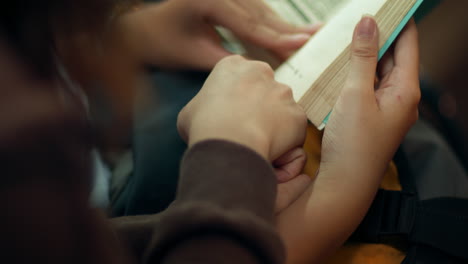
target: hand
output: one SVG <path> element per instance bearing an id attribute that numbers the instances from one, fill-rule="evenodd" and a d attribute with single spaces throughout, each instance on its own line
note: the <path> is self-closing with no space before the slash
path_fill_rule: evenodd
<path id="1" fill-rule="evenodd" d="M 278 183 L 278 188 L 275 206 L 275 213 L 279 214 L 296 200 L 304 193 L 309 185 L 312 181 L 308 175 L 302 174 L 307 158 L 304 149 L 299 147 L 288 152 L 273 162 Z"/>
<path id="2" fill-rule="evenodd" d="M 211 69 L 221 59 L 231 54 L 221 46 L 221 41 L 215 30 L 214 26 L 222 26 L 230 30 L 241 39 L 272 51 L 282 59 L 286 58 L 294 51 L 300 47 L 317 31 L 319 26 L 297 27 L 286 23 L 273 12 L 263 1 L 255 0 L 172 0 L 161 3 L 144 5 L 141 9 L 126 16 L 126 20 L 137 31 L 135 39 L 142 48 L 144 58 L 147 62 L 156 64 L 161 67 L 172 68 L 182 68 Z"/>
<path id="3" fill-rule="evenodd" d="M 357 29 L 354 37 L 350 70 L 347 81 L 331 115 L 330 121 L 326 128 L 324 135 L 321 167 L 321 171 L 328 170 L 332 168 L 352 172 L 376 175 L 374 181 L 378 181 L 385 170 L 406 133 L 418 118 L 418 105 L 420 97 L 419 80 L 419 63 L 417 33 L 416 26 L 412 20 L 398 40 L 394 49 L 389 51 L 381 61 L 378 68 L 378 76 L 379 82 L 375 85 L 375 76 L 377 65 L 378 39 L 378 33 L 376 25 L 372 18 L 365 18 L 361 24 L 361 29 Z M 375 32 L 366 34 L 366 25 Z"/>
<path id="4" fill-rule="evenodd" d="M 286 245 L 288 256 L 288 263 L 319 263 L 338 248 L 351 234 L 362 220 L 374 197 L 386 168 L 404 136 L 417 118 L 418 114 L 417 106 L 420 98 L 418 71 L 419 60 L 418 53 L 418 37 L 414 22 L 410 22 L 397 41 L 393 50 L 388 53 L 377 68 L 378 31 L 375 21 L 371 18 L 364 18 L 356 29 L 352 45 L 350 71 L 344 87 L 331 115 L 330 120 L 325 129 L 322 145 L 322 158 L 319 172 L 313 183 L 296 201 L 278 215 L 278 229 Z M 376 71 L 380 81 L 375 85 Z"/>
<path id="5" fill-rule="evenodd" d="M 305 138 L 307 121 L 305 114 L 301 107 L 297 105 L 292 96 L 292 92 L 290 88 L 275 81 L 273 71 L 268 64 L 256 61 L 250 61 L 236 55 L 224 59 L 217 64 L 200 91 L 179 114 L 178 123 L 179 132 L 190 146 L 198 142 L 208 139 L 223 139 L 235 142 L 249 147 L 257 152 L 270 162 L 275 160 L 288 151 L 303 144 Z"/>

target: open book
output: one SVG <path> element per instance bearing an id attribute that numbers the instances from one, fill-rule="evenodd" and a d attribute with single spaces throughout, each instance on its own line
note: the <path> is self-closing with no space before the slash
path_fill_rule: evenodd
<path id="1" fill-rule="evenodd" d="M 319 129 L 323 129 L 341 91 L 350 65 L 350 46 L 355 27 L 363 15 L 370 15 L 375 17 L 379 27 L 380 37 L 380 59 L 424 0 L 264 0 L 282 17 L 293 24 L 302 25 L 320 21 L 325 22 L 323 28 L 316 34 L 297 52 L 290 58 L 276 69 L 275 77 L 277 81 L 292 87 L 294 98 L 305 110 L 310 121 Z M 255 59 L 263 59 L 258 56 L 249 51 Z"/>

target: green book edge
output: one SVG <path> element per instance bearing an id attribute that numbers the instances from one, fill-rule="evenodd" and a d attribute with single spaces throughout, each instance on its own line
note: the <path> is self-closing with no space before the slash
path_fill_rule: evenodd
<path id="1" fill-rule="evenodd" d="M 404 18 L 380 50 L 378 55 L 378 59 L 380 60 L 393 43 L 406 25 L 413 16 L 424 1 L 425 0 L 418 0 L 412 8 Z M 325 118 L 322 122 L 322 123 L 318 128 L 319 130 L 323 130 L 328 122 L 331 115 L 331 110 L 330 112 Z"/>

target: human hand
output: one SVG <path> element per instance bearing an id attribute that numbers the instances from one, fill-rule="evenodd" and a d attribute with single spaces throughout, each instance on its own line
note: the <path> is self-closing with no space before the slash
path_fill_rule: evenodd
<path id="1" fill-rule="evenodd" d="M 418 76 L 418 37 L 414 22 L 410 22 L 398 39 L 393 50 L 385 56 L 377 68 L 378 36 L 377 26 L 372 18 L 364 18 L 356 29 L 353 41 L 350 72 L 324 132 L 322 147 L 322 157 L 318 174 L 314 181 L 301 196 L 277 216 L 278 229 L 286 245 L 288 258 L 287 263 L 320 263 L 345 242 L 363 219 L 375 195 L 385 170 L 402 139 L 418 116 L 417 106 L 420 96 Z M 380 81 L 375 85 L 376 70 Z"/>
<path id="2" fill-rule="evenodd" d="M 332 113 L 324 134 L 323 141 L 322 160 L 320 170 L 330 170 L 334 168 L 350 172 L 363 173 L 374 175 L 382 175 L 406 133 L 418 118 L 418 105 L 420 97 L 419 80 L 419 57 L 416 25 L 412 20 L 399 38 L 394 48 L 386 54 L 377 67 L 378 41 L 378 31 L 373 18 L 364 18 L 361 26 L 368 25 L 369 29 L 375 33 L 367 32 L 364 26 L 356 30 L 353 42 L 350 71 L 345 85 Z M 375 75 L 377 71 L 379 82 L 375 85 Z M 379 181 L 378 177 L 374 180 Z"/>
<path id="3" fill-rule="evenodd" d="M 142 48 L 142 55 L 147 62 L 168 68 L 192 68 L 208 70 L 212 68 L 219 60 L 231 54 L 222 47 L 220 38 L 215 30 L 214 26 L 222 26 L 230 30 L 242 40 L 270 50 L 281 59 L 285 59 L 294 51 L 303 45 L 318 29 L 319 25 L 304 27 L 293 26 L 284 21 L 262 1 L 256 0 L 200 0 L 196 1 L 188 0 L 172 0 L 161 3 L 144 5 L 140 10 L 133 12 L 126 16 L 126 19 L 138 33 L 135 39 Z"/>
<path id="4" fill-rule="evenodd" d="M 307 121 L 304 111 L 294 100 L 290 88 L 275 81 L 273 71 L 268 64 L 256 61 L 249 61 L 237 55 L 225 58 L 217 64 L 200 91 L 180 112 L 178 120 L 178 130 L 182 137 L 188 142 L 189 146 L 201 141 L 209 139 L 222 139 L 232 141 L 249 147 L 257 152 L 270 162 L 275 160 L 285 153 L 294 148 L 302 145 L 305 138 Z"/>
<path id="5" fill-rule="evenodd" d="M 298 147 L 286 153 L 273 162 L 278 183 L 277 194 L 275 206 L 275 213 L 278 214 L 294 202 L 300 195 L 304 193 L 307 188 L 312 181 L 308 175 L 302 173 L 307 159 L 306 153 L 303 148 Z"/>

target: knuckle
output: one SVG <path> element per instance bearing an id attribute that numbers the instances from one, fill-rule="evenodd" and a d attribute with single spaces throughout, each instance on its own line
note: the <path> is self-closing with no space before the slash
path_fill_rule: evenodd
<path id="1" fill-rule="evenodd" d="M 293 99 L 293 93 L 292 89 L 288 86 L 284 84 L 279 84 L 278 82 L 278 85 L 281 97 L 288 99 Z"/>
<path id="2" fill-rule="evenodd" d="M 365 45 L 354 45 L 352 49 L 352 53 L 354 57 L 362 59 L 376 59 L 378 55 L 377 53 L 377 49 L 378 48 Z"/>
<path id="3" fill-rule="evenodd" d="M 177 126 L 177 130 L 180 136 L 185 140 L 186 140 L 187 136 L 187 131 L 189 126 L 188 124 L 188 120 L 189 120 L 187 107 L 184 107 L 179 113 L 177 117 L 177 121 L 176 126 Z"/>
<path id="4" fill-rule="evenodd" d="M 270 65 L 268 63 L 260 61 L 252 61 L 252 63 L 251 65 L 256 69 L 254 70 L 260 73 L 265 74 L 268 76 L 273 76 L 274 74 L 274 72 Z"/>
<path id="5" fill-rule="evenodd" d="M 186 106 L 182 108 L 182 110 L 178 113 L 177 120 L 177 125 L 179 126 L 183 126 L 188 118 L 188 109 L 187 111 L 188 106 Z"/>
<path id="6" fill-rule="evenodd" d="M 246 60 L 240 55 L 231 55 L 221 59 L 216 65 L 216 67 L 228 67 L 233 66 L 240 63 L 244 60 Z"/>

